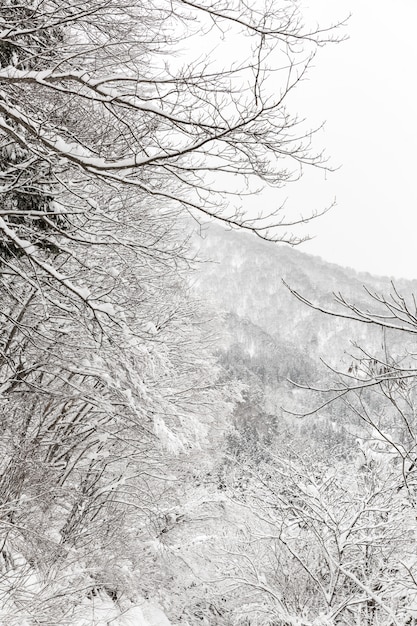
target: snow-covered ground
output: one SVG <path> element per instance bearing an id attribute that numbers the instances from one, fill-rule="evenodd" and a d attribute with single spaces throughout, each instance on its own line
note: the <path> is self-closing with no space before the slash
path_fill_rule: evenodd
<path id="1" fill-rule="evenodd" d="M 123 610 L 117 608 L 110 598 L 105 598 L 99 594 L 91 600 L 86 599 L 85 604 L 85 613 L 82 618 L 77 621 L 74 626 L 171 626 L 171 622 L 167 618 L 162 610 L 156 603 L 144 599 L 139 601 L 130 608 Z"/>

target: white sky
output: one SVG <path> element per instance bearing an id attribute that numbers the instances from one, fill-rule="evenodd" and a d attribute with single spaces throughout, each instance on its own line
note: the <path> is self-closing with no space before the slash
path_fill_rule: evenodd
<path id="1" fill-rule="evenodd" d="M 326 120 L 325 130 L 316 138 L 316 145 L 324 145 L 334 165 L 342 165 L 338 172 L 326 175 L 317 171 L 308 174 L 300 186 L 290 185 L 286 191 L 289 206 L 308 213 L 308 209 L 327 205 L 336 195 L 337 205 L 330 213 L 309 225 L 309 232 L 315 235 L 315 239 L 302 245 L 303 251 L 319 255 L 327 260 L 377 274 L 417 278 L 417 34 L 417 1 L 412 0 L 309 0 L 310 9 L 321 16 L 321 23 L 335 16 L 342 17 L 351 12 L 352 16 L 347 29 L 350 40 L 320 51 L 309 79 L 298 92 L 295 99 L 299 111 L 315 124 Z"/>

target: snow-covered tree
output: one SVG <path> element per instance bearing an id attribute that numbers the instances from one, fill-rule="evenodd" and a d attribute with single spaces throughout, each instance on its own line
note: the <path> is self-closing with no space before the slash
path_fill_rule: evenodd
<path id="1" fill-rule="evenodd" d="M 253 218 L 243 214 L 233 194 L 251 192 L 261 184 L 280 186 L 292 178 L 291 170 L 304 163 L 323 165 L 323 156 L 310 151 L 311 132 L 287 110 L 286 101 L 305 73 L 316 47 L 332 37 L 332 30 L 305 26 L 295 6 L 248 5 L 244 3 L 204 3 L 157 0 L 145 4 L 132 0 L 76 2 L 72 0 L 38 2 L 9 0 L 0 7 L 0 161 L 2 205 L 0 222 L 2 268 L 43 289 L 44 284 L 58 281 L 64 290 L 94 308 L 96 301 L 79 288 L 77 277 L 65 267 L 68 256 L 84 265 L 79 249 L 99 245 L 137 246 L 134 228 L 140 216 L 122 202 L 125 187 L 148 199 L 155 211 L 175 207 L 196 216 L 213 216 L 233 226 L 248 229 L 267 239 L 296 241 L 279 212 L 275 219 Z M 123 238 L 112 233 L 115 221 L 126 226 Z M 201 60 L 201 50 L 207 48 L 207 60 Z M 51 252 L 47 261 L 41 253 Z"/>
<path id="2" fill-rule="evenodd" d="M 194 476 L 189 461 L 197 459 L 202 473 L 211 466 L 207 446 L 215 447 L 234 395 L 221 381 L 201 307 L 189 298 L 185 276 L 190 263 L 185 217 L 219 220 L 275 241 L 296 241 L 280 211 L 253 219 L 241 211 L 239 195 L 265 184 L 279 187 L 298 175 L 301 164 L 325 166 L 324 158 L 310 150 L 311 131 L 287 109 L 287 99 L 305 75 L 316 48 L 333 36 L 330 31 L 304 25 L 295 5 L 232 3 L 154 0 L 145 3 L 134 0 L 6 0 L 0 7 L 0 385 L 1 418 L 0 503 L 1 562 L 0 617 L 6 624 L 73 623 L 99 597 L 112 601 L 122 613 L 144 593 L 157 593 L 161 575 L 151 548 L 178 509 L 183 487 Z"/>
<path id="3" fill-rule="evenodd" d="M 416 564 L 414 549 L 415 515 L 400 488 L 398 478 L 385 457 L 376 463 L 370 456 L 359 460 L 353 452 L 351 461 L 327 463 L 311 447 L 301 452 L 279 446 L 279 454 L 270 454 L 270 459 L 259 465 L 247 464 L 236 470 L 234 479 L 229 474 L 228 499 L 230 507 L 240 508 L 240 520 L 224 543 L 222 566 L 225 592 L 236 624 L 326 626 L 358 624 L 362 626 L 411 624 L 415 618 L 416 589 L 414 583 Z M 242 475 L 246 476 L 245 487 L 241 489 Z"/>
<path id="4" fill-rule="evenodd" d="M 126 311 L 116 321 L 103 310 L 96 313 L 102 331 L 98 334 L 76 307 L 49 306 L 46 316 L 43 295 L 7 275 L 4 279 L 1 379 L 1 533 L 4 564 L 0 601 L 4 617 L 11 624 L 31 615 L 37 620 L 68 624 L 98 593 L 116 598 L 122 608 L 143 593 L 158 593 L 160 576 L 153 552 L 145 547 L 160 535 L 159 520 L 181 506 L 177 503 L 184 487 L 192 478 L 191 461 L 201 468 L 210 465 L 208 450 L 220 434 L 209 435 L 229 413 L 228 393 L 211 352 L 211 341 L 200 305 L 190 300 L 187 285 L 180 271 L 181 257 L 169 252 L 178 240 L 166 219 L 158 222 L 151 215 L 147 224 L 144 210 L 142 218 L 143 239 L 158 237 L 159 254 L 152 255 L 145 246 L 141 256 L 136 252 L 108 259 L 118 280 L 110 287 L 107 305 Z M 93 254 L 89 260 L 100 274 L 100 257 Z M 105 281 L 115 278 L 108 272 Z"/>

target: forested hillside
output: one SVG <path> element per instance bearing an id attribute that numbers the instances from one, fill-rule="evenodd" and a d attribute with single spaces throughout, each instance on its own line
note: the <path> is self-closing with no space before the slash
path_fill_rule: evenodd
<path id="1" fill-rule="evenodd" d="M 240 506 L 243 520 L 242 535 L 229 547 L 231 579 L 249 617 L 236 623 L 261 624 L 362 624 L 417 624 L 416 586 L 415 461 L 416 430 L 415 359 L 415 283 L 360 274 L 292 249 L 272 246 L 243 234 L 211 227 L 198 242 L 201 256 L 212 261 L 202 265 L 195 288 L 219 316 L 218 355 L 227 373 L 243 383 L 242 400 L 236 404 L 219 483 L 232 507 Z M 290 292 L 288 286 L 332 316 L 311 307 Z"/>
<path id="2" fill-rule="evenodd" d="M 157 577 L 151 594 L 163 607 L 172 624 L 310 626 L 415 624 L 417 619 L 417 590 L 415 584 L 415 394 L 412 334 L 326 315 L 300 302 L 281 281 L 282 276 L 297 290 L 329 309 L 333 307 L 332 291 L 340 290 L 360 307 L 378 307 L 368 293 L 396 293 L 388 278 L 361 275 L 294 250 L 275 246 L 246 235 L 210 227 L 204 239 L 194 238 L 194 249 L 199 248 L 198 271 L 192 275 L 192 293 L 198 298 L 219 366 L 218 390 L 229 393 L 229 411 L 220 409 L 204 444 L 195 455 L 177 456 L 175 479 L 181 471 L 181 489 L 176 484 L 155 538 L 145 544 L 154 554 Z M 416 284 L 403 280 L 395 288 L 411 295 Z M 343 391 L 342 400 L 328 403 L 328 389 L 332 397 Z M 312 390 L 296 387 L 289 381 L 301 382 Z"/>
<path id="3" fill-rule="evenodd" d="M 218 336 L 219 351 L 236 366 L 239 361 L 261 377 L 264 383 L 263 400 L 274 414 L 281 415 L 285 397 L 295 398 L 296 388 L 287 381 L 312 385 L 328 382 L 332 375 L 327 365 L 345 373 L 354 365 L 355 358 L 361 358 L 360 346 L 380 356 L 389 348 L 398 354 L 413 350 L 413 337 L 393 332 L 378 325 L 357 322 L 341 317 L 327 315 L 304 304 L 294 296 L 290 288 L 300 294 L 314 305 L 343 315 L 347 312 L 336 297 L 341 294 L 345 300 L 365 309 L 374 305 L 369 293 L 388 294 L 393 291 L 393 284 L 388 277 L 377 277 L 334 265 L 290 247 L 267 245 L 255 237 L 213 226 L 194 241 L 201 260 L 198 275 L 194 280 L 195 289 L 219 316 L 222 329 Z M 400 293 L 411 294 L 417 291 L 417 282 L 400 280 L 394 286 Z M 312 394 L 299 394 L 306 401 L 309 405 L 312 401 Z"/>
<path id="4" fill-rule="evenodd" d="M 0 626 L 354 626 L 403 626 L 417 623 L 415 363 L 417 320 L 413 283 L 390 286 L 388 281 L 366 277 L 373 294 L 362 290 L 362 277 L 279 245 L 302 243 L 304 224 L 319 216 L 316 211 L 284 220 L 283 208 L 252 215 L 241 199 L 265 186 L 276 193 L 288 183 L 296 183 L 304 167 L 330 167 L 309 126 L 293 109 L 298 85 L 305 79 L 318 48 L 340 41 L 340 24 L 320 26 L 296 2 L 261 3 L 176 0 L 3 0 L 0 4 Z M 194 234 L 215 221 L 204 242 Z M 332 316 L 314 310 L 303 298 L 319 308 L 336 307 Z M 282 286 L 282 276 L 299 295 Z M 330 291 L 341 292 L 333 306 Z M 218 224 L 237 230 L 227 234 Z"/>

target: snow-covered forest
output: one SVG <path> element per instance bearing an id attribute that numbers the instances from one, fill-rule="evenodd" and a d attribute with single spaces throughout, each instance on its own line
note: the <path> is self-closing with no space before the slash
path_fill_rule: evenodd
<path id="1" fill-rule="evenodd" d="M 303 168 L 331 168 L 306 119 L 297 113 L 297 92 L 319 47 L 343 44 L 345 24 L 319 24 L 293 1 L 248 3 L 241 0 L 0 0 L 0 626 L 417 626 L 416 300 L 417 283 L 360 275 L 292 249 L 306 237 L 304 226 L 329 208 L 312 206 L 305 214 L 285 215 L 285 206 L 249 208 L 244 199 L 260 189 L 296 185 Z"/>

